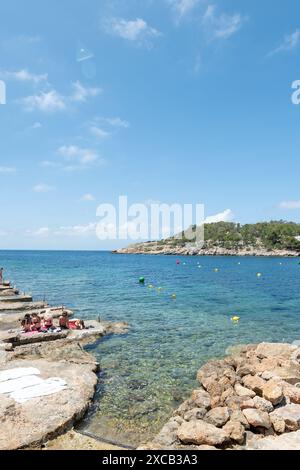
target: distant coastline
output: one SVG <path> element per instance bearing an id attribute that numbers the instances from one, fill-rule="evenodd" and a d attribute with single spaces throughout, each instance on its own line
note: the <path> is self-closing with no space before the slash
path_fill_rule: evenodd
<path id="1" fill-rule="evenodd" d="M 151 241 L 132 244 L 125 248 L 114 250 L 113 253 L 118 254 L 140 254 L 163 255 L 188 256 L 231 256 L 276 257 L 300 257 L 300 225 L 292 222 L 278 221 L 273 221 L 254 224 L 248 224 L 244 225 L 233 223 L 221 222 L 204 225 L 204 235 L 205 240 L 201 246 L 191 243 L 191 234 L 195 234 L 199 228 L 195 226 L 189 228 L 187 232 L 183 232 L 177 236 L 158 241 Z"/>
<path id="2" fill-rule="evenodd" d="M 300 257 L 300 253 L 295 251 L 287 250 L 273 250 L 269 251 L 261 249 L 262 250 L 257 249 L 233 250 L 221 248 L 213 249 L 190 249 L 186 248 L 178 249 L 173 249 L 165 247 L 160 247 L 157 245 L 144 243 L 140 245 L 131 245 L 126 248 L 124 248 L 112 251 L 113 254 L 128 254 L 151 255 L 180 256 L 222 256 L 235 257 L 233 256 L 242 257 L 278 257 L 282 258 L 291 257 Z"/>

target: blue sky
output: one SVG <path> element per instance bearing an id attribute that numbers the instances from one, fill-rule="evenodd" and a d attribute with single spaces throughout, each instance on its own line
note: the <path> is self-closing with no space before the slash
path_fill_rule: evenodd
<path id="1" fill-rule="evenodd" d="M 100 242 L 95 236 L 96 209 L 99 203 L 117 203 L 119 195 L 127 195 L 130 203 L 153 200 L 168 203 L 204 203 L 206 215 L 223 214 L 225 220 L 233 219 L 242 223 L 281 218 L 300 222 L 299 162 L 300 108 L 291 102 L 292 83 L 300 77 L 300 6 L 298 0 L 240 0 L 142 0 L 50 0 L 5 1 L 1 3 L 0 34 L 0 79 L 5 82 L 7 93 L 6 105 L 0 105 L 0 183 L 1 193 L 0 248 L 103 249 L 121 245 L 125 242 Z"/>

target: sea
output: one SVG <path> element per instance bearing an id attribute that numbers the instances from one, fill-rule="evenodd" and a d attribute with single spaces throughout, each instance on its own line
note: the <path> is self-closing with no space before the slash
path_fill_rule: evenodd
<path id="1" fill-rule="evenodd" d="M 266 341 L 271 342 L 292 342 L 300 339 L 300 258 L 226 257 L 184 257 L 141 255 L 116 255 L 109 252 L 51 251 L 0 251 L 0 264 L 5 270 L 5 277 L 26 293 L 32 293 L 34 300 L 45 300 L 54 305 L 62 305 L 75 309 L 76 316 L 86 319 L 100 319 L 112 321 L 126 321 L 129 325 L 128 334 L 108 336 L 85 348 L 95 355 L 101 366 L 98 387 L 94 404 L 79 428 L 107 440 L 132 446 L 136 446 L 148 441 L 162 428 L 174 411 L 197 385 L 196 374 L 201 365 L 210 359 L 223 357 L 230 346 Z M 139 283 L 139 277 L 144 277 L 145 283 Z M 239 317 L 239 321 L 232 321 L 232 317 Z"/>

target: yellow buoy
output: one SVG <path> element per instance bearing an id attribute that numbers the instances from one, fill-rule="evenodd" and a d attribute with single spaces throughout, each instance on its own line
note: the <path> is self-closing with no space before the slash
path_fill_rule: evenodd
<path id="1" fill-rule="evenodd" d="M 262 277 L 262 273 L 257 273 L 257 277 L 259 278 Z"/>
<path id="2" fill-rule="evenodd" d="M 172 294 L 171 298 L 174 299 L 178 298 L 177 297 L 176 294 Z"/>
<path id="3" fill-rule="evenodd" d="M 215 268 L 214 271 L 214 272 L 218 273 L 216 272 L 219 272 L 219 269 L 217 268 Z"/>
<path id="4" fill-rule="evenodd" d="M 157 291 L 160 292 L 164 289 L 162 287 L 158 287 Z"/>
<path id="5" fill-rule="evenodd" d="M 148 286 L 149 289 L 153 289 L 154 286 L 151 284 L 149 285 Z"/>
<path id="6" fill-rule="evenodd" d="M 240 318 L 241 317 L 235 316 L 234 316 L 230 319 L 234 322 L 239 322 Z"/>

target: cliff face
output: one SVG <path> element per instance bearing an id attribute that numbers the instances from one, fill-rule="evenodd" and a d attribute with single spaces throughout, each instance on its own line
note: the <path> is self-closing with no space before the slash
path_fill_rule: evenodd
<path id="1" fill-rule="evenodd" d="M 164 240 L 133 244 L 125 248 L 114 251 L 114 253 L 125 254 L 179 255 L 202 256 L 276 256 L 289 257 L 300 256 L 300 225 L 293 223 L 286 223 L 282 221 L 247 225 L 242 226 L 238 224 L 221 222 L 213 224 L 205 224 L 204 229 L 204 243 L 202 247 L 197 246 L 187 240 L 183 234 L 179 237 L 172 237 Z M 194 226 L 193 230 L 198 229 Z"/>

